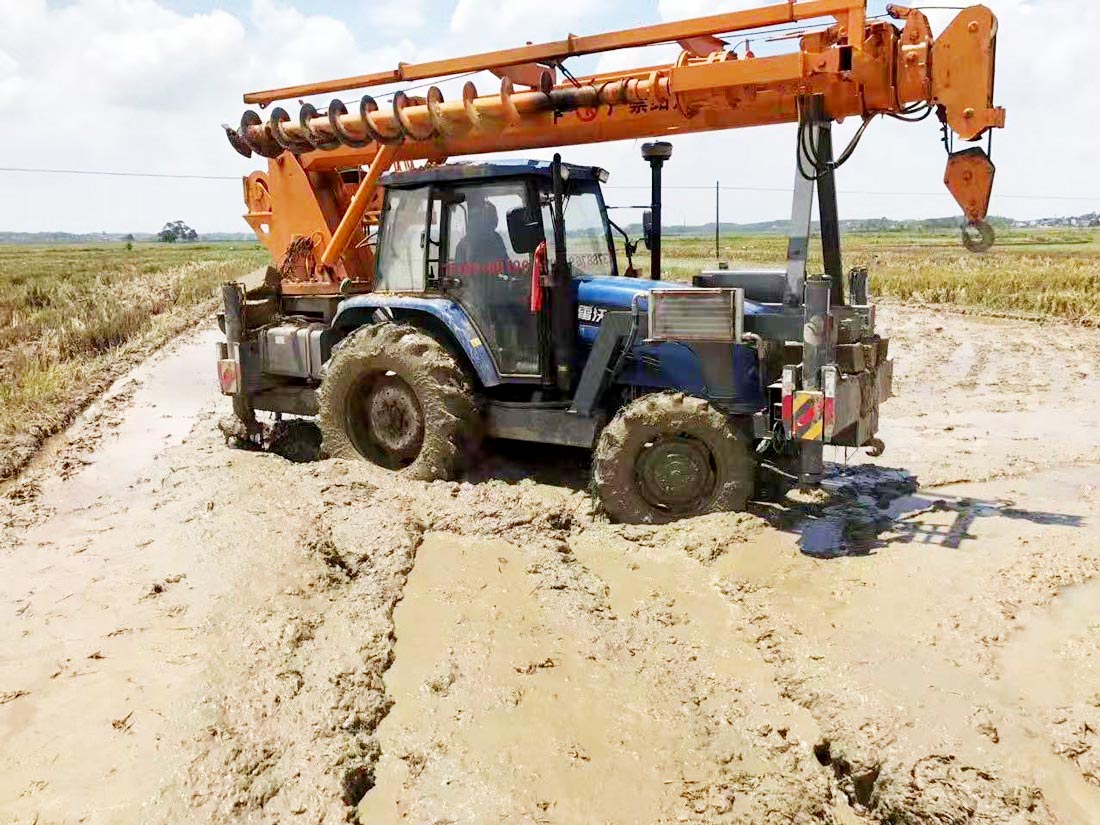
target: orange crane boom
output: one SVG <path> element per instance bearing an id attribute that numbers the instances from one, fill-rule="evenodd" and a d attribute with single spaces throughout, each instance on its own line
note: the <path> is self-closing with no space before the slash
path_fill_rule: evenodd
<path id="1" fill-rule="evenodd" d="M 391 71 L 247 94 L 244 101 L 266 106 L 279 100 L 489 70 L 501 78 L 500 91 L 484 96 L 468 81 L 460 99 L 447 100 L 435 85 L 421 98 L 398 92 L 387 109 L 366 93 L 352 109 L 337 98 L 323 111 L 304 103 L 295 120 L 281 106 L 272 109 L 266 121 L 254 110 L 246 110 L 237 129 L 225 127 L 232 146 L 248 157 L 254 152 L 270 159 L 268 170 L 245 178 L 246 219 L 278 261 L 301 249 L 309 276 L 295 290 L 325 292 L 344 280 L 368 283 L 373 260 L 362 240 L 378 204 L 380 175 L 397 162 L 420 160 L 435 162 L 469 154 L 592 143 L 801 121 L 806 101 L 815 98 L 828 119 L 889 115 L 905 119 L 931 111 L 963 141 L 975 141 L 1004 123 L 1005 111 L 992 105 L 997 18 L 981 4 L 965 9 L 934 39 L 927 18 L 919 10 L 889 5 L 888 14 L 903 25 L 866 19 L 865 0 L 790 0 L 776 5 L 586 37 L 580 37 L 448 60 L 400 65 Z M 675 63 L 557 81 L 557 70 L 567 57 L 676 41 L 684 48 Z M 950 156 L 945 181 L 972 226 L 985 224 L 994 168 L 982 149 L 971 148 Z M 796 52 L 764 57 L 738 54 L 717 37 L 773 25 L 830 18 L 830 26 L 800 35 Z"/>

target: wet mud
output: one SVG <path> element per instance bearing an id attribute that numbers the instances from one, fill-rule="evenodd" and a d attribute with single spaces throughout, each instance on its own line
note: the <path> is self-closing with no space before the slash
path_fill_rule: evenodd
<path id="1" fill-rule="evenodd" d="M 211 330 L 182 341 L 127 377 L 0 494 L 0 815 L 4 822 L 313 822 L 1100 823 L 1100 414 L 1095 409 L 1099 344 L 1086 330 L 886 308 L 882 315 L 894 338 L 898 395 L 884 408 L 886 454 L 874 460 L 839 453 L 824 494 L 757 501 L 747 514 L 718 514 L 662 527 L 612 525 L 597 511 L 587 489 L 587 454 L 513 444 L 491 445 L 467 479 L 452 483 L 401 482 L 366 464 L 227 449 L 215 423 L 227 411 L 211 376 Z"/>

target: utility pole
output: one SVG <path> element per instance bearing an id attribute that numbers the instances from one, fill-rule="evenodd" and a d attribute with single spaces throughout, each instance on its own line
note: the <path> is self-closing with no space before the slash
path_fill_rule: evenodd
<path id="1" fill-rule="evenodd" d="M 715 248 L 716 262 L 720 260 L 720 252 L 719 239 L 720 229 L 719 206 L 719 193 L 720 189 L 719 185 L 719 181 L 716 180 L 715 187 Z"/>

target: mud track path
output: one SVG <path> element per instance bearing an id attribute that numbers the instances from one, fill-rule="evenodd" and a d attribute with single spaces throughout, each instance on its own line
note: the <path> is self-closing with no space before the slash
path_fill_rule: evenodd
<path id="1" fill-rule="evenodd" d="M 0 822 L 395 822 L 634 823 L 1100 823 L 1100 340 L 1089 330 L 884 307 L 897 365 L 896 396 L 884 409 L 885 456 L 836 469 L 827 498 L 759 503 L 750 514 L 720 514 L 666 527 L 611 526 L 591 511 L 584 454 L 504 445 L 462 483 L 398 483 L 370 466 L 332 461 L 296 466 L 270 454 L 228 450 L 213 425 L 227 409 L 212 380 L 210 330 L 187 337 L 122 380 L 0 497 Z"/>

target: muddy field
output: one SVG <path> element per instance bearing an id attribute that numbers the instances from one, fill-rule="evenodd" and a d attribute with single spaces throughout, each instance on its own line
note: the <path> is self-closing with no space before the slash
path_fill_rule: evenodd
<path id="1" fill-rule="evenodd" d="M 1100 343 L 1095 330 L 941 313 L 895 305 L 879 308 L 896 358 L 896 397 L 884 406 L 886 454 L 872 462 L 838 454 L 828 495 L 759 502 L 749 514 L 714 515 L 666 527 L 612 526 L 592 510 L 585 453 L 497 444 L 471 477 L 459 483 L 399 483 L 369 466 L 332 460 L 307 464 L 226 448 L 214 424 L 228 409 L 213 384 L 213 330 L 186 337 L 126 377 L 11 484 L 0 499 L 0 821 L 16 823 L 280 822 L 461 823 L 1100 823 Z"/>

